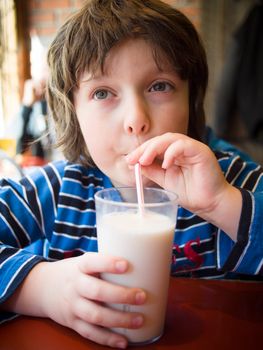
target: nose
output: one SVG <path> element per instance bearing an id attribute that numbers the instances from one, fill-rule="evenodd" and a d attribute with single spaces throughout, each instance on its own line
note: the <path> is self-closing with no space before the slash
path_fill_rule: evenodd
<path id="1" fill-rule="evenodd" d="M 138 135 L 147 133 L 150 127 L 150 119 L 147 104 L 142 97 L 135 97 L 131 99 L 131 100 L 126 111 L 127 111 L 124 120 L 124 128 L 126 133 L 129 134 L 138 136 Z"/>

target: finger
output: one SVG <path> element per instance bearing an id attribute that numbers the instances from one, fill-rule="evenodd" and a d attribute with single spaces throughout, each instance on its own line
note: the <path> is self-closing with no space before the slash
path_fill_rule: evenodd
<path id="1" fill-rule="evenodd" d="M 111 273 L 123 273 L 127 271 L 128 267 L 128 263 L 125 259 L 111 256 L 103 254 L 89 252 L 79 257 L 79 267 L 80 271 L 86 274 L 90 274 L 106 272 Z"/>
<path id="2" fill-rule="evenodd" d="M 127 347 L 128 343 L 126 338 L 118 334 L 114 333 L 107 329 L 89 324 L 84 321 L 80 319 L 76 319 L 74 325 L 74 330 L 78 332 L 83 337 L 99 344 L 108 346 L 114 348 L 119 348 L 123 349 Z"/>
<path id="3" fill-rule="evenodd" d="M 122 310 L 118 310 L 82 298 L 75 306 L 75 314 L 78 318 L 82 319 L 86 322 L 104 327 L 111 328 L 125 328 L 136 329 L 141 327 L 144 321 L 143 315 L 139 313 L 135 312 L 125 312 Z M 124 309 L 126 306 L 117 305 Z"/>
<path id="4" fill-rule="evenodd" d="M 179 139 L 175 141 L 171 144 L 169 146 L 166 150 L 164 154 L 164 158 L 162 168 L 167 169 L 175 164 L 183 166 L 184 165 L 192 165 L 196 163 L 200 162 L 200 153 L 202 156 L 205 152 L 205 148 L 206 146 L 197 141 L 193 140 L 189 138 Z"/>
<path id="5" fill-rule="evenodd" d="M 80 295 L 87 299 L 108 303 L 129 304 L 140 305 L 144 303 L 146 299 L 146 293 L 142 289 L 136 288 L 130 288 L 111 283 L 98 278 L 94 276 L 83 275 L 79 280 L 77 288 Z"/>
<path id="6" fill-rule="evenodd" d="M 170 144 L 175 141 L 176 137 L 183 137 L 184 135 L 175 134 L 171 133 L 167 133 L 160 136 L 155 137 L 147 141 L 127 156 L 127 161 L 132 165 L 136 163 L 136 162 L 140 162 L 140 164 L 146 166 L 151 165 L 154 161 L 156 159 L 163 155 L 165 151 Z"/>
<path id="7" fill-rule="evenodd" d="M 145 142 L 138 147 L 133 151 L 126 156 L 126 161 L 127 161 L 129 165 L 135 165 L 139 160 L 146 148 L 152 140 L 152 139 Z"/>
<path id="8" fill-rule="evenodd" d="M 165 181 L 165 171 L 158 162 L 155 162 L 149 166 L 142 166 L 142 175 L 146 177 L 150 180 L 157 184 L 161 187 L 164 188 L 165 186 L 164 179 Z"/>
<path id="9" fill-rule="evenodd" d="M 167 148 L 171 142 L 170 138 L 164 137 L 164 135 L 153 139 L 145 145 L 143 150 L 141 153 L 139 160 L 138 160 L 140 164 L 144 166 L 148 166 L 152 164 L 158 157 L 162 156 Z"/>
<path id="10" fill-rule="evenodd" d="M 167 169 L 173 165 L 174 165 L 176 159 L 179 159 L 184 153 L 184 151 L 185 141 L 180 140 L 171 144 L 166 150 L 164 154 L 164 159 L 162 164 L 162 168 L 165 169 Z"/>

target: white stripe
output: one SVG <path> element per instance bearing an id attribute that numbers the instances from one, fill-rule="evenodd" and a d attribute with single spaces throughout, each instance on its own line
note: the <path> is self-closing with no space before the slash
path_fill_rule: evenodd
<path id="1" fill-rule="evenodd" d="M 2 202 L 7 208 L 8 206 L 9 212 L 10 210 L 10 215 L 17 224 L 21 229 L 27 238 L 29 242 L 31 242 L 31 238 L 26 231 L 19 221 L 18 221 L 16 216 L 13 215 L 13 212 L 7 204 L 8 203 L 4 202 L 0 197 L 0 202 Z M 24 207 L 24 203 L 22 203 L 23 205 Z M 14 193 L 16 194 L 15 191 Z"/>
<path id="2" fill-rule="evenodd" d="M 257 168 L 250 171 L 246 176 L 241 185 L 241 188 L 243 188 L 245 183 L 247 182 L 249 178 L 255 171 L 259 170 L 260 166 L 257 167 Z M 257 182 L 259 181 L 260 177 L 256 180 L 258 180 Z"/>
<path id="3" fill-rule="evenodd" d="M 211 237 L 203 239 L 201 240 L 200 238 L 200 244 L 206 242 L 212 241 L 214 238 L 214 233 Z M 188 241 L 184 243 L 183 243 L 178 247 L 181 248 L 185 247 L 185 246 L 188 242 Z M 191 246 L 195 245 L 199 245 L 198 242 L 193 241 L 191 244 Z"/>
<path id="4" fill-rule="evenodd" d="M 221 151 L 223 152 L 220 152 L 225 156 L 223 156 L 217 160 L 220 161 L 218 162 L 226 160 L 228 161 L 230 157 L 232 157 L 234 153 L 230 151 L 228 152 Z"/>
<path id="5" fill-rule="evenodd" d="M 255 272 L 255 274 L 258 274 L 263 264 L 263 258 L 262 258 L 260 263 L 258 267 Z"/>
<path id="6" fill-rule="evenodd" d="M 241 173 L 245 167 L 246 166 L 245 163 L 243 163 L 241 169 L 240 169 L 238 173 L 237 171 L 237 173 L 233 179 L 232 178 L 231 184 L 235 183 L 236 180 Z"/>
<path id="7" fill-rule="evenodd" d="M 43 174 L 46 180 L 48 186 L 51 193 L 52 198 L 53 210 L 55 214 L 56 217 L 57 214 L 57 210 L 54 196 L 54 192 L 51 184 L 46 172 L 45 172 L 43 168 L 40 168 L 41 173 Z"/>
<path id="8" fill-rule="evenodd" d="M 46 259 L 48 256 L 49 246 L 49 242 L 46 238 L 46 240 L 44 240 L 43 251 L 43 255 Z"/>
<path id="9" fill-rule="evenodd" d="M 210 225 L 205 221 L 200 223 L 199 223 L 191 226 L 191 229 L 194 228 L 203 226 L 208 225 Z M 189 227 L 187 227 L 183 229 L 179 229 L 175 227 L 175 233 L 180 232 L 188 231 L 189 229 Z"/>
<path id="10" fill-rule="evenodd" d="M 28 203 L 28 200 L 26 188 L 23 186 L 22 185 L 23 196 L 26 202 Z"/>
<path id="11" fill-rule="evenodd" d="M 25 209 L 26 209 L 30 216 L 32 216 L 39 227 L 41 230 L 41 227 L 35 215 L 29 208 L 28 203 L 29 203 L 28 198 L 26 194 L 26 190 L 24 186 L 22 187 L 25 198 L 21 199 L 21 197 L 17 195 L 16 191 L 11 187 L 10 186 L 10 191 L 11 189 L 13 193 L 16 197 L 21 203 Z M 26 201 L 26 206 L 25 203 L 25 199 Z M 30 240 L 31 242 L 31 239 Z"/>
<path id="12" fill-rule="evenodd" d="M 62 183 L 60 175 L 57 169 L 54 165 L 53 163 L 49 163 L 49 166 L 52 168 L 56 175 L 60 185 L 60 187 Z"/>
<path id="13" fill-rule="evenodd" d="M 6 317 L 4 320 L 0 321 L 0 325 L 8 321 L 10 321 L 20 316 L 18 315 L 20 314 L 15 314 L 9 317 Z"/>
<path id="14" fill-rule="evenodd" d="M 187 220 L 191 219 L 196 216 L 196 214 L 192 214 L 192 215 L 186 217 L 182 216 L 177 216 L 177 219 L 183 220 Z"/>
<path id="15" fill-rule="evenodd" d="M 67 234 L 63 233 L 59 233 L 54 231 L 53 234 L 55 235 L 53 236 L 68 238 L 66 239 L 73 240 L 77 241 L 84 238 L 88 240 L 97 240 L 97 237 L 89 236 L 84 236 L 86 235 L 80 236 L 74 236 Z"/>
<path id="16" fill-rule="evenodd" d="M 4 260 L 0 266 L 0 269 L 3 268 L 4 265 L 9 262 L 10 258 L 11 259 L 20 253 L 20 250 L 18 250 L 6 259 Z M 5 249 L 8 249 L 8 247 L 5 247 Z"/>
<path id="17" fill-rule="evenodd" d="M 52 247 L 50 247 L 50 250 L 53 251 L 58 252 L 62 254 L 63 254 L 68 251 L 66 250 L 60 249 Z M 77 250 L 83 252 L 81 253 L 85 253 L 88 251 L 79 248 L 78 246 L 77 249 Z"/>
<path id="18" fill-rule="evenodd" d="M 93 177 L 95 180 L 103 182 L 103 178 L 99 178 L 94 175 L 94 173 L 92 173 L 88 175 L 83 175 L 82 174 L 82 170 L 78 169 L 75 168 L 75 164 L 68 166 L 66 166 L 66 169 L 70 169 L 70 171 L 76 172 L 82 175 L 82 177 L 82 178 L 86 179 L 91 178 Z"/>
<path id="19" fill-rule="evenodd" d="M 85 203 L 90 202 L 88 201 L 93 201 L 94 203 L 94 198 L 92 197 L 87 198 L 89 199 L 85 199 L 79 196 L 72 194 L 64 192 L 60 192 L 60 196 L 64 196 L 64 197 L 77 199 Z"/>
<path id="20" fill-rule="evenodd" d="M 21 247 L 21 245 L 18 239 L 18 238 L 12 228 L 6 220 L 6 219 L 0 212 L 0 215 L 2 219 L 5 223 L 9 229 L 13 237 L 17 243 L 17 246 L 20 247 Z"/>
<path id="21" fill-rule="evenodd" d="M 263 176 L 263 173 L 261 173 L 256 182 L 252 190 L 252 192 L 255 192 L 256 189 L 260 180 Z"/>
<path id="22" fill-rule="evenodd" d="M 56 220 L 55 223 L 58 224 L 63 224 L 71 227 L 78 228 L 94 228 L 94 226 L 92 225 L 77 225 L 69 222 L 61 221 Z"/>
<path id="23" fill-rule="evenodd" d="M 201 278 L 204 279 L 208 280 L 213 279 L 214 280 L 215 279 L 219 279 L 226 276 L 227 273 L 223 273 L 223 274 L 211 276 L 206 276 Z"/>
<path id="24" fill-rule="evenodd" d="M 73 207 L 69 205 L 64 205 L 60 204 L 59 203 L 58 208 L 63 208 L 76 211 L 83 213 L 92 212 L 96 213 L 95 212 L 95 210 L 93 209 L 88 209 L 90 208 L 85 209 L 81 209 L 74 207 Z"/>
<path id="25" fill-rule="evenodd" d="M 216 265 L 208 265 L 210 266 L 206 266 L 198 267 L 197 269 L 193 267 L 192 269 L 184 269 L 177 271 L 175 271 L 175 275 L 176 273 L 189 272 L 197 272 L 201 270 L 208 269 L 215 269 L 217 268 Z"/>
<path id="26" fill-rule="evenodd" d="M 202 253 L 196 253 L 200 256 L 203 256 L 207 254 L 214 253 L 215 251 L 215 249 L 207 251 L 206 251 Z M 187 257 L 177 258 L 176 256 L 176 262 L 184 261 L 185 260 L 189 260 L 189 258 Z"/>
<path id="27" fill-rule="evenodd" d="M 216 254 L 217 262 L 217 266 L 221 266 L 220 255 L 220 246 L 219 242 L 220 242 L 221 229 L 218 229 L 218 231 L 216 239 Z"/>
<path id="28" fill-rule="evenodd" d="M 88 175 L 82 175 L 83 180 L 84 179 L 88 179 L 93 177 L 94 179 L 98 181 L 103 182 L 103 179 L 101 178 L 96 177 L 94 174 L 90 174 Z"/>
<path id="29" fill-rule="evenodd" d="M 36 257 L 34 255 L 29 258 L 31 259 L 26 260 L 20 267 L 12 277 L 7 285 L 5 289 L 1 295 L 1 297 L 3 297 L 10 286 L 16 277 L 20 272 L 26 264 L 27 264 Z M 14 256 L 13 254 L 12 258 Z"/>
<path id="30" fill-rule="evenodd" d="M 29 176 L 28 179 L 28 180 L 31 184 L 35 191 L 36 195 L 36 201 L 37 201 L 40 214 L 41 218 L 41 224 L 42 232 L 45 232 L 44 225 L 43 215 L 42 208 L 39 197 L 36 185 L 35 184 L 33 181 Z"/>
<path id="31" fill-rule="evenodd" d="M 238 158 L 241 158 L 239 156 L 235 156 L 237 157 L 233 158 L 229 166 L 225 175 L 225 177 L 226 179 L 229 174 L 231 170 L 233 165 Z"/>
<path id="32" fill-rule="evenodd" d="M 83 184 L 81 181 L 74 179 L 66 177 L 64 178 L 65 182 L 73 183 L 71 182 L 79 184 L 84 188 L 90 188 L 94 187 L 95 189 L 99 188 L 103 189 L 103 186 L 102 185 L 98 185 L 96 186 L 92 183 L 86 186 L 84 185 Z"/>

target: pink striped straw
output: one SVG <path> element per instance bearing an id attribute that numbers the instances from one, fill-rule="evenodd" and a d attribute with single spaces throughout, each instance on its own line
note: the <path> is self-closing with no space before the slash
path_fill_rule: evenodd
<path id="1" fill-rule="evenodd" d="M 135 173 L 136 189 L 137 193 L 138 205 L 140 215 L 144 215 L 144 197 L 142 180 L 141 169 L 141 165 L 140 163 L 136 163 L 135 166 Z"/>

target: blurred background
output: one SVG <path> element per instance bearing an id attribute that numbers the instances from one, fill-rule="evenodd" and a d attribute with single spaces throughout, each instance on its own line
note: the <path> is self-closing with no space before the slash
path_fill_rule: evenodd
<path id="1" fill-rule="evenodd" d="M 166 0 L 166 2 L 179 9 L 193 22 L 202 37 L 207 53 L 210 78 L 205 105 L 206 109 L 207 123 L 214 128 L 218 135 L 230 141 L 244 150 L 257 161 L 263 164 L 263 154 L 262 150 L 263 142 L 263 105 L 262 68 L 263 56 L 263 32 L 262 1 L 250 0 Z M 45 75 L 45 59 L 46 51 L 57 30 L 69 15 L 83 4 L 83 0 L 0 0 L 0 150 L 15 158 L 18 164 L 22 166 L 42 164 L 49 160 L 61 156 L 52 148 L 52 136 L 47 136 L 34 148 L 28 146 L 33 141 L 46 134 L 50 127 L 43 95 Z M 39 111 L 35 112 L 35 117 L 30 117 L 36 101 L 40 103 Z M 23 155 L 22 160 L 18 156 Z"/>

